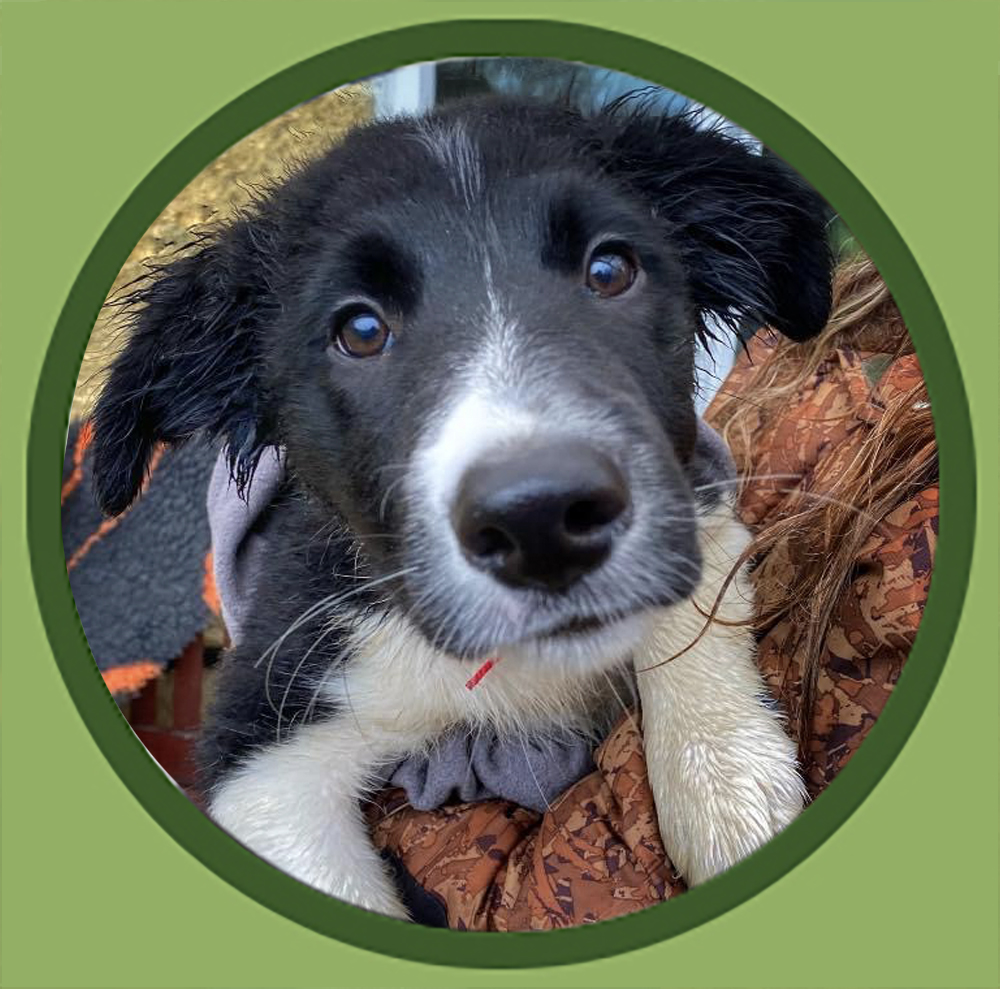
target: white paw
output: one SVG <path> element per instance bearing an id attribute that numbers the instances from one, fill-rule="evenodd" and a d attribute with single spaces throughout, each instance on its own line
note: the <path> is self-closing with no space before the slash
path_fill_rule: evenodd
<path id="1" fill-rule="evenodd" d="M 213 796 L 208 812 L 215 822 L 262 859 L 301 882 L 338 899 L 367 910 L 403 920 L 410 919 L 382 859 L 374 849 L 358 807 L 350 797 L 335 801 L 326 800 L 321 790 L 296 788 L 283 794 L 280 784 L 288 778 L 276 781 L 260 771 L 235 773 Z"/>
<path id="2" fill-rule="evenodd" d="M 375 869 L 364 869 L 348 878 L 343 876 L 331 883 L 327 881 L 324 886 L 316 886 L 324 892 L 340 900 L 369 911 L 404 921 L 411 921 L 410 915 L 403 904 L 392 880 L 388 877 L 379 863 Z"/>
<path id="3" fill-rule="evenodd" d="M 648 772 L 664 846 L 676 868 L 690 885 L 700 884 L 742 860 L 785 828 L 801 812 L 806 796 L 797 768 L 795 747 L 781 718 L 764 703 L 767 693 L 754 659 L 754 641 L 750 630 L 753 595 L 743 569 L 732 582 L 726 582 L 750 537 L 725 504 L 702 520 L 703 577 L 691 600 L 667 609 L 643 648 L 636 653 L 637 684 L 642 704 L 644 741 Z M 715 601 L 718 621 L 705 624 L 705 607 Z"/>
<path id="4" fill-rule="evenodd" d="M 344 848 L 332 853 L 329 847 L 322 849 L 311 843 L 295 848 L 285 843 L 280 848 L 261 840 L 259 832 L 248 837 L 234 831 L 234 835 L 264 860 L 299 881 L 341 901 L 375 913 L 406 921 L 411 919 L 390 876 L 381 860 L 367 841 L 350 850 Z"/>
<path id="5" fill-rule="evenodd" d="M 722 872 L 751 854 L 791 823 L 802 810 L 806 795 L 796 764 L 794 745 L 776 722 L 751 725 L 721 737 L 689 739 L 666 772 L 649 769 L 662 837 L 668 856 L 689 885 L 697 885 Z"/>

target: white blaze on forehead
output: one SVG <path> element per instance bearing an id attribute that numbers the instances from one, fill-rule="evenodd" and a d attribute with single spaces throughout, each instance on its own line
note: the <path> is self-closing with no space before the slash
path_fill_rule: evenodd
<path id="1" fill-rule="evenodd" d="M 505 319 L 503 306 L 499 297 L 493 275 L 492 264 L 488 255 L 483 257 L 483 268 L 484 282 L 488 305 L 488 332 L 503 332 Z"/>
<path id="2" fill-rule="evenodd" d="M 469 207 L 483 190 L 482 162 L 479 153 L 462 123 L 458 122 L 443 123 L 432 120 L 419 121 L 416 137 L 420 142 L 446 171 L 455 190 Z"/>
<path id="3" fill-rule="evenodd" d="M 522 375 L 518 366 L 518 325 L 508 314 L 503 301 L 498 293 L 489 256 L 483 255 L 483 272 L 487 306 L 483 329 L 483 342 L 476 359 L 470 368 L 470 377 L 481 390 L 490 386 L 497 389 L 513 388 Z"/>
<path id="4" fill-rule="evenodd" d="M 460 373 L 456 399 L 442 403 L 442 421 L 431 429 L 417 454 L 417 474 L 421 486 L 435 509 L 448 509 L 464 474 L 474 463 L 500 448 L 525 441 L 538 433 L 542 424 L 541 397 L 526 394 L 524 369 L 520 365 L 518 326 L 509 316 L 504 301 L 498 293 L 489 256 L 484 253 L 482 261 L 486 305 L 481 309 L 481 341 L 476 353 Z"/>

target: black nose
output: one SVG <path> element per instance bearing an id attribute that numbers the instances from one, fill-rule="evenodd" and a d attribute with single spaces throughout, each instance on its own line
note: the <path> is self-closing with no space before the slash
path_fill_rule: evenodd
<path id="1" fill-rule="evenodd" d="M 531 586 L 561 591 L 606 560 L 617 537 L 625 530 L 630 503 L 628 487 L 621 472 L 607 456 L 584 442 L 562 442 L 505 454 L 500 458 L 482 462 L 469 469 L 462 480 L 452 513 L 452 524 L 468 560 L 511 586 Z"/>

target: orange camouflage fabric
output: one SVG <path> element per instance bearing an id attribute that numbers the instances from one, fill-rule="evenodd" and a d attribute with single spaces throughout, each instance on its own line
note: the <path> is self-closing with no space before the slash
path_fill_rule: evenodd
<path id="1" fill-rule="evenodd" d="M 837 600 L 823 643 L 816 697 L 803 770 L 810 794 L 815 798 L 847 763 L 883 709 L 897 681 L 916 634 L 928 593 L 938 529 L 938 486 L 921 489 L 880 520 L 852 563 L 855 577 Z M 782 516 L 784 502 L 794 490 L 806 488 L 822 497 L 856 454 L 861 434 L 873 425 L 891 399 L 914 390 L 918 401 L 927 401 L 919 364 L 913 353 L 891 361 L 885 354 L 844 346 L 832 352 L 818 367 L 814 379 L 791 400 L 780 416 L 764 420 L 752 403 L 741 403 L 739 415 L 749 417 L 751 448 L 733 442 L 733 454 L 744 473 L 763 478 L 745 486 L 738 505 L 743 522 L 755 530 Z M 793 723 L 798 719 L 804 658 L 800 651 L 784 648 L 792 630 L 788 617 L 765 629 L 758 646 L 758 663 L 772 692 L 784 702 Z M 795 582 L 797 561 L 781 543 L 762 559 L 752 575 L 756 591 L 763 604 Z M 725 390 L 738 396 L 751 364 L 767 360 L 768 337 L 753 341 L 748 355 L 728 377 Z M 727 399 L 721 396 L 708 411 L 719 415 Z"/>
<path id="2" fill-rule="evenodd" d="M 681 893 L 687 888 L 664 853 L 646 773 L 640 732 L 634 715 L 622 720 L 594 754 L 597 770 L 573 786 L 543 815 L 497 800 L 420 812 L 409 806 L 402 791 L 384 791 L 368 807 L 376 846 L 396 853 L 416 880 L 443 905 L 451 928 L 484 931 L 544 930 L 590 923 L 627 914 Z M 919 625 L 929 585 L 937 532 L 938 488 L 928 486 L 883 519 L 859 553 L 853 579 L 838 600 L 823 642 L 817 696 L 803 769 L 809 791 L 814 798 L 847 763 L 883 709 L 899 677 Z M 779 516 L 793 476 L 821 495 L 878 415 L 891 391 L 923 384 L 915 356 L 897 358 L 846 348 L 833 351 L 779 415 L 766 417 L 750 402 L 741 403 L 740 414 L 752 417 L 749 448 L 732 450 L 743 475 L 786 475 L 780 482 L 765 479 L 746 483 L 738 507 L 743 520 L 754 529 Z M 790 635 L 787 620 L 763 631 L 757 659 L 769 687 L 794 717 L 798 709 L 803 657 L 783 647 Z M 753 571 L 759 595 L 775 594 L 795 579 L 796 562 L 778 544 Z M 761 336 L 750 343 L 707 416 L 710 423 L 746 382 L 753 364 L 767 359 L 769 340 Z"/>

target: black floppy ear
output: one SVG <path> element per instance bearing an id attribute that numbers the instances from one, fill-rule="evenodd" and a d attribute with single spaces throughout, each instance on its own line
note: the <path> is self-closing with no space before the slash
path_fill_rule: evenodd
<path id="1" fill-rule="evenodd" d="M 106 515 L 123 513 L 138 493 L 152 452 L 157 442 L 180 443 L 199 433 L 227 439 L 236 480 L 246 482 L 263 444 L 258 330 L 267 301 L 255 239 L 241 222 L 147 277 L 120 303 L 128 315 L 130 335 L 123 352 L 115 359 L 94 411 L 94 474 L 97 499 Z"/>
<path id="2" fill-rule="evenodd" d="M 642 192 L 657 215 L 668 221 L 682 253 L 695 304 L 702 315 L 710 313 L 733 326 L 747 318 L 775 327 L 794 340 L 806 340 L 825 326 L 830 312 L 832 258 L 826 230 L 831 213 L 828 204 L 791 168 L 772 154 L 758 155 L 735 139 L 716 131 L 696 128 L 692 115 L 664 117 L 618 106 L 605 114 L 607 167 Z"/>

